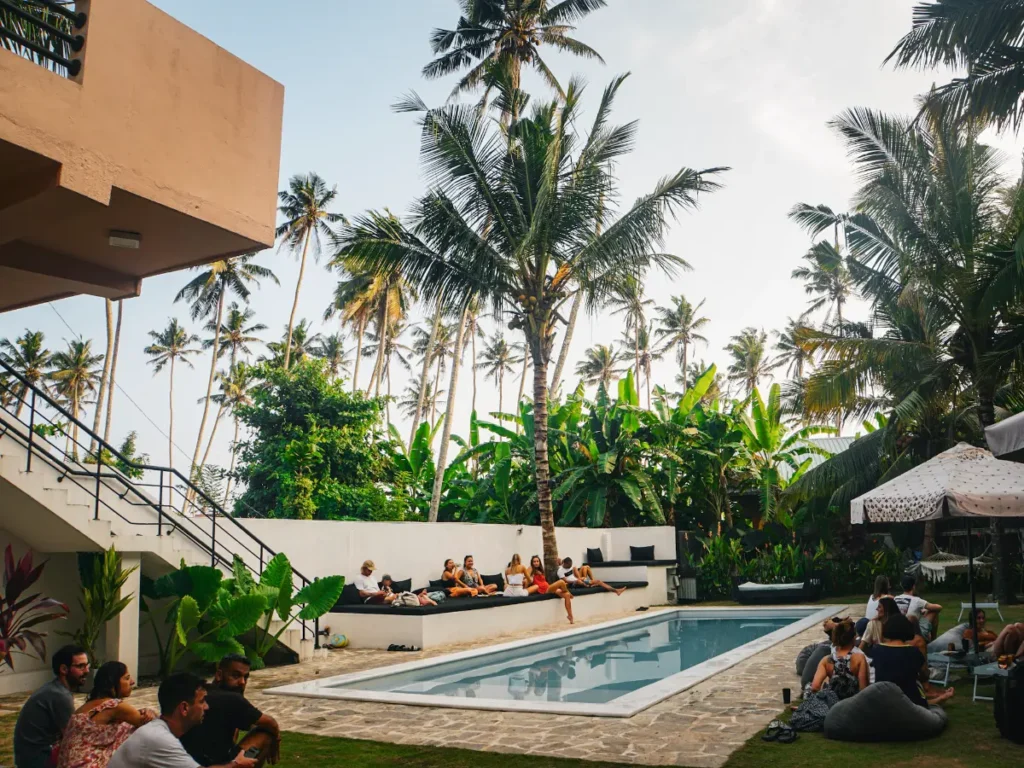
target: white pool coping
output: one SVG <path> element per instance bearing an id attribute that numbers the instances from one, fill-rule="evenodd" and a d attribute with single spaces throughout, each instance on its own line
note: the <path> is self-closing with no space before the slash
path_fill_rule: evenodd
<path id="1" fill-rule="evenodd" d="M 686 690 L 787 639 L 816 626 L 837 613 L 843 606 L 794 606 L 772 607 L 672 608 L 574 629 L 456 653 L 267 689 L 264 694 L 320 698 L 454 709 L 525 712 L 568 715 L 627 718 Z M 581 703 L 549 703 L 499 699 L 469 698 L 362 690 L 336 687 L 485 656 L 537 644 L 538 640 L 547 642 L 584 636 L 609 628 L 624 627 L 673 613 L 686 618 L 775 618 L 808 611 L 807 616 L 725 653 L 603 704 Z"/>

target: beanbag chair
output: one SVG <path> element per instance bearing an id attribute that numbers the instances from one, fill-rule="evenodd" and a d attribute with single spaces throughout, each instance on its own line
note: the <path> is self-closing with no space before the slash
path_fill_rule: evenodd
<path id="1" fill-rule="evenodd" d="M 948 650 L 950 642 L 954 645 L 956 649 L 960 649 L 965 632 L 969 628 L 969 624 L 963 623 L 951 628 L 939 636 L 928 644 L 927 649 L 929 653 L 934 653 Z"/>
<path id="2" fill-rule="evenodd" d="M 806 666 L 808 660 L 813 652 L 823 644 L 819 643 L 813 643 L 803 648 L 797 655 L 795 665 L 795 670 L 797 675 L 802 675 Z"/>
<path id="3" fill-rule="evenodd" d="M 889 682 L 879 682 L 869 686 L 855 696 L 839 702 L 829 711 L 824 724 L 824 737 L 835 740 L 865 742 L 915 741 L 938 736 L 946 726 L 947 714 L 939 707 L 924 708 L 913 703 L 896 684 Z"/>
<path id="4" fill-rule="evenodd" d="M 801 675 L 801 690 L 805 689 L 813 681 L 815 673 L 821 660 L 829 655 L 830 651 L 830 645 L 826 643 L 818 646 L 813 650 L 808 658 Z"/>

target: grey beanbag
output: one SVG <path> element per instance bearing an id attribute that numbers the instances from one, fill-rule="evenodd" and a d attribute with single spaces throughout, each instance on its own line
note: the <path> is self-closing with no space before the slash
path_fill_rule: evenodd
<path id="1" fill-rule="evenodd" d="M 818 667 L 821 660 L 830 654 L 830 645 L 826 643 L 816 646 L 809 656 L 801 674 L 801 690 L 805 689 L 813 680 Z"/>
<path id="2" fill-rule="evenodd" d="M 954 626 L 928 644 L 927 649 L 930 654 L 947 650 L 950 642 L 959 650 L 965 633 L 970 624 L 964 623 Z"/>
<path id="3" fill-rule="evenodd" d="M 802 675 L 806 666 L 807 662 L 814 650 L 820 647 L 821 643 L 813 643 L 801 649 L 796 658 L 795 665 L 795 670 L 797 675 Z"/>
<path id="4" fill-rule="evenodd" d="M 824 724 L 824 737 L 835 740 L 861 742 L 914 741 L 938 736 L 946 726 L 947 714 L 939 707 L 924 708 L 913 703 L 895 683 L 881 682 L 870 685 L 855 696 L 839 702 L 829 711 Z"/>

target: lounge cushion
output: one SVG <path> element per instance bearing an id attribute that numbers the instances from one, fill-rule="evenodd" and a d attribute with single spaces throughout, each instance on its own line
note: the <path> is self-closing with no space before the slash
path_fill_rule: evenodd
<path id="1" fill-rule="evenodd" d="M 947 716 L 944 710 L 934 706 L 925 708 L 913 703 L 896 684 L 889 682 L 880 682 L 871 685 L 854 696 L 838 703 L 829 711 L 824 723 L 824 737 L 835 740 L 859 742 L 914 741 L 938 736 L 946 726 Z"/>
<path id="2" fill-rule="evenodd" d="M 492 584 L 497 586 L 499 592 L 504 591 L 505 587 L 505 582 L 502 574 L 496 574 L 490 575 L 482 574 L 481 578 L 484 584 L 487 585 Z"/>
<path id="3" fill-rule="evenodd" d="M 359 605 L 363 603 L 358 590 L 354 584 L 345 584 L 342 591 L 336 606 Z"/>
<path id="4" fill-rule="evenodd" d="M 950 642 L 954 645 L 956 649 L 960 649 L 965 632 L 969 627 L 969 623 L 964 623 L 955 626 L 949 629 L 926 646 L 929 653 L 933 653 L 945 651 L 948 649 Z"/>
<path id="5" fill-rule="evenodd" d="M 549 593 L 544 595 L 535 594 L 521 597 L 506 597 L 502 596 L 449 598 L 435 606 L 396 606 L 381 604 L 370 604 L 362 603 L 351 605 L 342 605 L 340 601 L 332 610 L 332 613 L 345 613 L 399 615 L 427 615 L 472 610 L 482 610 L 528 602 L 547 600 L 561 600 L 557 595 Z M 572 594 L 576 597 L 604 593 L 603 589 L 596 587 L 574 589 Z M 608 582 L 612 587 L 643 588 L 649 585 L 647 581 L 639 582 Z"/>
<path id="6" fill-rule="evenodd" d="M 630 561 L 651 561 L 655 559 L 654 551 L 655 549 L 654 545 L 637 547 L 635 546 L 630 546 Z"/>
<path id="7" fill-rule="evenodd" d="M 815 643 L 804 647 L 798 654 L 796 658 L 795 667 L 796 674 L 802 676 L 810 657 L 818 648 L 822 646 L 822 643 Z M 828 646 L 827 642 L 823 645 Z"/>
<path id="8" fill-rule="evenodd" d="M 403 580 L 392 580 L 392 591 L 396 593 L 412 591 L 411 587 L 412 583 L 411 578 Z"/>
<path id="9" fill-rule="evenodd" d="M 586 553 L 586 562 L 591 565 L 604 562 L 603 554 L 600 548 L 587 548 Z"/>
<path id="10" fill-rule="evenodd" d="M 805 689 L 807 685 L 813 681 L 814 675 L 822 658 L 828 656 L 830 652 L 830 645 L 826 643 L 819 645 L 811 652 L 801 673 L 801 690 Z"/>
<path id="11" fill-rule="evenodd" d="M 444 591 L 446 588 L 445 584 L 445 580 L 441 579 L 435 580 L 429 580 L 428 587 L 429 591 Z"/>

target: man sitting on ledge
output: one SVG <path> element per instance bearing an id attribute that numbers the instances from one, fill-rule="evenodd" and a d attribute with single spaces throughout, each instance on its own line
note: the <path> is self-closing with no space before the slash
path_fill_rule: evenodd
<path id="1" fill-rule="evenodd" d="M 360 597 L 366 604 L 389 604 L 394 601 L 396 596 L 388 590 L 382 590 L 372 576 L 372 572 L 377 569 L 373 560 L 365 560 L 361 566 L 360 575 L 354 581 L 354 585 L 359 592 Z"/>
<path id="2" fill-rule="evenodd" d="M 607 591 L 620 595 L 627 589 L 624 587 L 614 588 L 595 577 L 589 565 L 584 565 L 578 568 L 574 568 L 571 558 L 566 557 L 562 561 L 562 565 L 557 572 L 558 577 L 563 580 L 569 585 L 570 589 L 575 588 L 599 587 Z"/>

